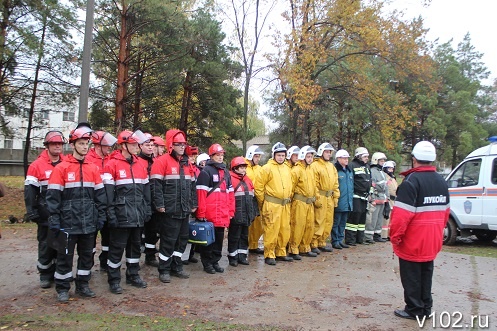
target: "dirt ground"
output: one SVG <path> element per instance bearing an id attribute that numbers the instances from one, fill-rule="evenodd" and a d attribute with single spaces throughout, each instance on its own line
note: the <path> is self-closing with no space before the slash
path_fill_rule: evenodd
<path id="1" fill-rule="evenodd" d="M 124 294 L 113 295 L 107 290 L 106 273 L 100 272 L 97 257 L 90 285 L 97 294 L 95 299 L 83 299 L 76 297 L 71 289 L 71 300 L 68 305 L 57 303 L 55 288 L 46 290 L 39 288 L 36 266 L 36 227 L 3 226 L 0 242 L 0 317 L 5 314 L 18 314 L 49 315 L 75 311 L 99 314 L 103 312 L 126 315 L 179 317 L 252 325 L 270 325 L 284 329 L 297 330 L 420 330 L 417 321 L 399 319 L 392 314 L 394 309 L 403 307 L 403 293 L 398 273 L 397 261 L 394 257 L 389 243 L 355 247 L 293 262 L 280 262 L 275 266 L 265 265 L 262 255 L 250 255 L 250 266 L 230 267 L 225 255 L 220 264 L 226 268 L 225 273 L 212 275 L 204 272 L 199 262 L 184 267 L 192 276 L 186 280 L 174 278 L 170 284 L 160 283 L 156 269 L 142 264 L 141 276 L 148 282 L 148 289 L 136 289 L 123 283 Z M 488 316 L 490 330 L 497 330 L 497 285 L 497 264 L 495 259 L 442 252 L 436 261 L 433 287 L 435 319 L 422 329 L 440 329 L 440 316 L 451 325 L 469 326 L 471 315 Z M 461 321 L 455 324 L 460 315 Z"/>

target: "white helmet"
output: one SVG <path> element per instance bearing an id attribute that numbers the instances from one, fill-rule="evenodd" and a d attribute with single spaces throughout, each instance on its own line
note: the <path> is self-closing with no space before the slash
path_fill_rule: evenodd
<path id="1" fill-rule="evenodd" d="M 343 157 L 348 158 L 350 157 L 349 153 L 345 150 L 343 149 L 341 149 L 337 151 L 335 157 L 337 158 L 341 158 Z"/>
<path id="2" fill-rule="evenodd" d="M 287 151 L 286 147 L 283 143 L 279 142 L 275 143 L 272 148 L 272 154 L 274 158 L 274 154 L 278 152 L 285 152 Z"/>
<path id="3" fill-rule="evenodd" d="M 247 149 L 246 156 L 245 155 L 246 159 L 247 159 L 251 161 L 252 160 L 254 155 L 260 155 L 264 154 L 264 153 L 261 148 L 257 145 L 252 145 Z"/>
<path id="4" fill-rule="evenodd" d="M 318 147 L 317 154 L 318 156 L 322 156 L 324 151 L 326 150 L 333 151 L 335 150 L 331 144 L 329 143 L 323 143 Z"/>
<path id="5" fill-rule="evenodd" d="M 315 152 L 316 153 L 315 149 L 308 145 L 305 146 L 301 148 L 298 154 L 298 160 L 304 160 L 306 156 L 308 153 L 312 153 L 314 157 Z"/>
<path id="6" fill-rule="evenodd" d="M 293 146 L 288 149 L 286 158 L 289 159 L 290 159 L 293 154 L 298 154 L 300 150 L 301 149 L 297 146 Z"/>
<path id="7" fill-rule="evenodd" d="M 362 156 L 364 155 L 369 156 L 369 152 L 368 151 L 365 147 L 358 147 L 355 151 L 355 157 Z"/>
<path id="8" fill-rule="evenodd" d="M 383 164 L 383 168 L 394 168 L 396 167 L 396 163 L 393 161 L 387 161 Z"/>
<path id="9" fill-rule="evenodd" d="M 198 155 L 196 161 L 197 166 L 201 165 L 200 164 L 200 162 L 209 160 L 210 158 L 208 154 L 205 153 L 201 153 L 203 154 Z"/>
<path id="10" fill-rule="evenodd" d="M 419 141 L 414 147 L 411 154 L 419 161 L 423 161 L 430 162 L 435 161 L 436 157 L 436 151 L 435 147 L 431 142 L 427 141 Z"/>
<path id="11" fill-rule="evenodd" d="M 387 158 L 385 154 L 381 152 L 375 152 L 372 156 L 371 160 L 371 164 L 376 165 L 377 165 L 379 160 L 383 159 L 386 160 Z"/>

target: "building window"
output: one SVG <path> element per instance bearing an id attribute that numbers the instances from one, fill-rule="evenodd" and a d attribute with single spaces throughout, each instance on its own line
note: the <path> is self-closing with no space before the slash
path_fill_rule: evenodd
<path id="1" fill-rule="evenodd" d="M 74 112 L 72 112 L 64 111 L 63 114 L 63 121 L 69 121 L 74 122 Z"/>
<path id="2" fill-rule="evenodd" d="M 13 147 L 13 140 L 9 139 L 5 139 L 4 142 L 4 149 L 12 149 Z"/>
<path id="3" fill-rule="evenodd" d="M 48 119 L 49 117 L 49 110 L 47 109 L 42 109 L 39 113 L 39 118 L 42 119 Z"/>

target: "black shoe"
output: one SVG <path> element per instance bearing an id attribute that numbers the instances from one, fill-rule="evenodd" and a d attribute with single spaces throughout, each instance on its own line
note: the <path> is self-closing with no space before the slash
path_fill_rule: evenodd
<path id="1" fill-rule="evenodd" d="M 322 252 L 317 248 L 312 248 L 311 251 L 312 252 L 318 255 Z"/>
<path id="2" fill-rule="evenodd" d="M 155 256 L 152 258 L 146 258 L 145 260 L 145 264 L 150 266 L 155 267 L 157 268 L 159 265 L 159 263 L 155 257 Z"/>
<path id="3" fill-rule="evenodd" d="M 216 271 L 212 265 L 207 265 L 209 266 L 204 266 L 204 271 L 210 274 L 215 274 L 216 272 Z"/>
<path id="4" fill-rule="evenodd" d="M 84 286 L 82 287 L 76 287 L 75 293 L 83 297 L 87 297 L 91 298 L 96 297 L 96 295 L 88 286 Z"/>
<path id="5" fill-rule="evenodd" d="M 335 249 L 342 249 L 342 246 L 339 244 L 334 244 L 331 246 Z"/>
<path id="6" fill-rule="evenodd" d="M 40 287 L 44 289 L 49 288 L 50 288 L 52 284 L 52 280 L 46 279 L 48 280 L 40 280 Z"/>
<path id="7" fill-rule="evenodd" d="M 373 240 L 366 240 L 362 243 L 367 245 L 370 244 L 375 244 L 375 241 Z"/>
<path id="8" fill-rule="evenodd" d="M 58 301 L 61 303 L 68 303 L 69 299 L 69 295 L 67 291 L 60 291 L 62 292 L 58 292 L 57 297 Z"/>
<path id="9" fill-rule="evenodd" d="M 161 273 L 159 276 L 160 281 L 164 283 L 170 283 L 171 280 L 170 275 L 169 273 Z"/>
<path id="10" fill-rule="evenodd" d="M 215 271 L 219 273 L 223 273 L 224 272 L 224 268 L 220 267 L 221 266 L 217 263 L 214 263 L 212 266 Z"/>
<path id="11" fill-rule="evenodd" d="M 387 241 L 386 239 L 380 238 L 375 238 L 374 241 L 377 242 L 383 243 Z"/>
<path id="12" fill-rule="evenodd" d="M 256 248 L 258 249 L 249 249 L 250 254 L 251 253 L 258 254 L 264 254 L 264 250 L 260 248 Z"/>
<path id="13" fill-rule="evenodd" d="M 346 242 L 345 244 L 349 246 L 355 246 L 358 244 L 351 242 Z"/>
<path id="14" fill-rule="evenodd" d="M 181 261 L 183 265 L 189 265 L 189 260 L 183 260 Z"/>
<path id="15" fill-rule="evenodd" d="M 334 250 L 331 248 L 326 246 L 324 247 L 318 247 L 318 249 L 322 252 L 331 252 Z"/>
<path id="16" fill-rule="evenodd" d="M 123 291 L 120 285 L 121 284 L 115 283 L 109 285 L 110 292 L 116 294 L 122 294 Z"/>
<path id="17" fill-rule="evenodd" d="M 238 265 L 238 261 L 236 260 L 230 260 L 229 263 L 230 266 L 237 267 Z"/>
<path id="18" fill-rule="evenodd" d="M 126 279 L 126 283 L 135 287 L 140 288 L 145 288 L 147 287 L 147 283 L 140 278 L 139 276 L 135 276 L 135 277 Z"/>
<path id="19" fill-rule="evenodd" d="M 298 254 L 290 254 L 289 257 L 290 257 L 294 260 L 300 260 L 303 258 Z"/>
<path id="20" fill-rule="evenodd" d="M 248 260 L 246 259 L 248 258 L 243 257 L 245 258 L 240 258 L 238 261 L 239 264 L 244 265 L 248 265 L 250 264 Z"/>
<path id="21" fill-rule="evenodd" d="M 293 258 L 288 256 L 277 256 L 276 259 L 277 261 L 292 262 L 293 262 Z"/>
<path id="22" fill-rule="evenodd" d="M 350 248 L 350 246 L 344 243 L 340 243 L 340 246 L 343 248 Z"/>
<path id="23" fill-rule="evenodd" d="M 394 312 L 395 316 L 401 317 L 402 318 L 409 319 L 413 320 L 417 318 L 416 317 L 411 315 L 407 312 L 405 310 L 397 309 Z"/>
<path id="24" fill-rule="evenodd" d="M 198 259 L 193 256 L 191 257 L 189 257 L 188 262 L 194 263 L 198 263 L 199 261 Z"/>
<path id="25" fill-rule="evenodd" d="M 173 276 L 183 279 L 188 279 L 190 276 L 190 274 L 189 274 L 183 270 L 179 270 L 181 271 L 171 271 L 170 275 Z"/>
<path id="26" fill-rule="evenodd" d="M 265 263 L 269 265 L 276 265 L 276 262 L 274 258 L 265 258 Z"/>
<path id="27" fill-rule="evenodd" d="M 301 255 L 302 256 L 313 257 L 317 257 L 318 255 L 317 253 L 310 251 Z"/>
<path id="28" fill-rule="evenodd" d="M 107 272 L 108 270 L 108 265 L 104 263 L 100 263 L 100 271 L 103 272 Z"/>

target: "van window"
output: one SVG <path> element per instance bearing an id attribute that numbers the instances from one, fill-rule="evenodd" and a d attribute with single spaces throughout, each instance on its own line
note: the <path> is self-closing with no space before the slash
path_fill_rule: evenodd
<path id="1" fill-rule="evenodd" d="M 493 161 L 492 168 L 492 176 L 491 180 L 493 184 L 497 184 L 497 159 L 496 157 Z"/>
<path id="2" fill-rule="evenodd" d="M 453 175 L 449 178 L 448 183 L 449 187 L 453 188 L 458 187 L 464 187 L 477 185 L 479 181 L 479 177 L 482 160 L 480 159 L 476 159 L 465 162 L 453 173 Z M 494 173 L 495 171 L 496 164 L 494 160 Z M 497 180 L 497 176 L 495 179 Z"/>

